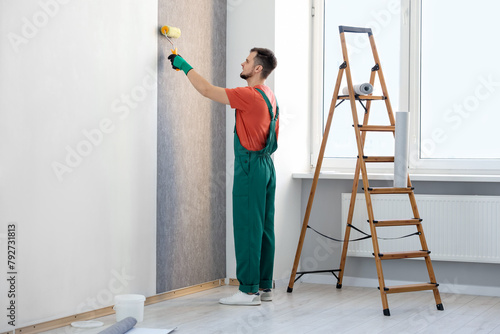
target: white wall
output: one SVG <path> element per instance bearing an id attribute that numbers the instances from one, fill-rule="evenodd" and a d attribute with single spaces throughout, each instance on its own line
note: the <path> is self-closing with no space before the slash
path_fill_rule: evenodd
<path id="1" fill-rule="evenodd" d="M 280 105 L 280 122 L 279 147 L 275 155 L 275 164 L 277 172 L 276 217 L 275 231 L 276 235 L 276 254 L 275 279 L 288 281 L 296 251 L 302 222 L 301 205 L 301 180 L 292 179 L 293 172 L 310 170 L 310 121 L 311 112 L 310 108 L 311 80 L 310 48 L 311 42 L 310 28 L 311 20 L 311 6 L 310 1 L 298 0 L 276 0 L 276 20 L 275 24 L 276 34 L 276 52 L 279 64 L 276 70 L 275 79 L 275 92 Z"/>
<path id="2" fill-rule="evenodd" d="M 240 64 L 246 57 L 253 46 L 267 47 L 275 51 L 278 61 L 278 67 L 266 83 L 274 90 L 280 107 L 280 131 L 278 143 L 278 150 L 274 155 L 277 180 L 275 231 L 276 235 L 275 280 L 287 281 L 292 267 L 300 230 L 301 218 L 301 180 L 292 180 L 292 172 L 299 170 L 306 170 L 308 166 L 309 138 L 309 54 L 308 50 L 310 38 L 308 29 L 310 8 L 309 1 L 297 0 L 260 0 L 256 1 L 244 0 L 238 1 L 228 1 L 227 53 L 227 87 L 244 86 L 246 83 L 238 77 L 241 70 Z M 232 213 L 231 200 L 233 169 L 233 144 L 234 112 L 228 106 L 227 121 L 227 200 L 227 277 L 236 278 L 236 269 L 232 223 Z M 302 24 L 297 28 L 297 21 Z"/>
<path id="3" fill-rule="evenodd" d="M 2 262 L 6 260 L 5 247 L 7 223 L 17 222 L 17 327 L 112 305 L 113 294 L 138 293 L 149 296 L 155 293 L 156 169 L 156 115 L 157 1 L 111 0 L 106 1 L 32 0 L 27 1 L 5 0 L 0 3 L 0 150 L 0 233 Z M 2 316 L 0 331 L 11 330 Z M 7 292 L 6 282 L 2 278 L 0 286 L 2 296 Z M 0 306 L 4 311 L 8 301 L 1 297 Z"/>

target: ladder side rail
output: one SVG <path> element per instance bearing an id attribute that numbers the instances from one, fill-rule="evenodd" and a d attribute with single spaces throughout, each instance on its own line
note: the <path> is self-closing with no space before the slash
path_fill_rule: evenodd
<path id="1" fill-rule="evenodd" d="M 388 309 L 387 295 L 384 290 L 385 284 L 381 261 L 378 255 L 380 253 L 377 238 L 377 233 L 373 225 L 374 218 L 373 214 L 373 210 L 370 193 L 369 192 L 369 185 L 365 162 L 362 157 L 364 156 L 363 149 L 359 127 L 359 122 L 355 103 L 356 103 L 352 84 L 352 80 L 348 58 L 345 36 L 343 32 L 340 33 L 343 57 L 346 64 L 346 69 L 345 69 L 349 93 L 350 102 L 358 151 L 358 160 L 360 163 L 362 177 L 368 216 L 370 224 L 370 228 L 372 233 L 372 242 L 376 261 L 377 273 L 379 283 L 382 302 L 384 310 Z"/>
<path id="2" fill-rule="evenodd" d="M 337 288 L 342 288 L 343 276 L 346 262 L 348 247 L 350 236 L 351 229 L 349 225 L 352 224 L 353 217 L 355 205 L 356 196 L 359 183 L 360 167 L 360 161 L 358 157 L 356 164 L 356 168 L 354 174 L 353 186 L 352 187 L 347 222 L 344 235 L 344 243 L 343 243 L 341 259 L 339 267 L 340 271 L 338 277 Z"/>
<path id="3" fill-rule="evenodd" d="M 358 157 L 354 174 L 353 185 L 352 187 L 347 222 L 344 235 L 344 241 L 339 269 L 340 269 L 338 276 L 337 288 L 341 288 L 343 280 L 343 275 L 345 268 L 346 261 L 351 228 L 349 226 L 352 222 L 354 212 L 356 196 L 359 183 L 360 167 L 360 162 Z M 363 121 L 363 125 L 367 125 L 369 117 L 371 104 L 371 100 L 368 100 L 366 106 L 366 110 Z M 370 83 L 373 87 L 375 77 L 375 73 L 373 70 L 370 75 Z M 362 143 L 363 147 L 365 142 L 366 136 L 366 131 L 361 134 Z"/>
<path id="4" fill-rule="evenodd" d="M 345 37 L 343 32 L 340 34 L 342 50 L 343 58 L 346 65 L 345 71 L 348 87 L 351 110 L 353 118 L 353 122 L 357 145 L 358 154 L 361 159 L 363 155 L 363 148 L 361 140 L 361 135 L 359 129 L 359 122 L 357 114 L 356 104 L 350 69 L 347 50 Z M 362 159 L 360 161 L 358 157 L 360 163 L 363 182 L 363 186 L 368 190 L 368 180 L 366 171 L 366 167 Z"/>
<path id="5" fill-rule="evenodd" d="M 390 123 L 394 126 L 395 124 L 395 120 L 386 85 L 385 79 L 373 36 L 374 35 L 369 35 L 370 43 L 375 61 L 378 66 L 378 70 L 379 80 L 382 88 L 383 94 L 386 98 L 385 101 L 388 113 Z M 430 256 L 426 256 L 425 261 L 429 277 L 429 278 L 432 283 L 436 283 L 436 278 Z M 423 250 L 428 250 L 428 246 L 426 240 L 422 224 L 417 225 L 418 232 L 420 232 L 419 239 Z M 409 195 L 410 202 L 414 214 L 414 218 L 420 218 L 413 190 Z M 443 310 L 440 294 L 436 284 L 436 286 L 433 290 L 434 296 L 438 309 Z M 407 180 L 407 187 L 411 188 L 412 186 L 409 174 Z M 384 304 L 384 298 L 381 299 L 385 309 L 387 308 Z M 373 227 L 372 221 L 369 226 Z M 376 261 L 377 259 L 377 254 L 375 253 Z M 380 288 L 382 293 L 382 285 Z"/>
<path id="6" fill-rule="evenodd" d="M 377 67 L 379 67 L 377 71 L 383 94 L 385 98 L 385 102 L 388 112 L 389 120 L 391 125 L 394 126 L 395 124 L 395 120 L 388 92 L 386 85 L 385 78 L 383 74 L 382 67 L 380 63 L 380 61 L 377 49 L 375 43 L 373 35 L 370 35 L 369 38 L 372 51 L 375 63 L 379 66 Z"/>
<path id="7" fill-rule="evenodd" d="M 437 283 L 437 279 L 435 274 L 430 256 L 424 258 L 426 265 L 430 282 L 433 283 Z M 422 250 L 429 250 L 426 240 L 422 224 L 417 225 L 417 230 L 420 234 L 419 235 L 419 239 L 421 244 Z M 409 198 L 414 216 L 416 218 L 420 218 L 415 196 L 413 192 L 409 194 Z M 437 305 L 438 305 L 438 310 L 440 306 L 442 309 L 442 302 L 438 288 L 437 289 L 437 285 L 433 290 L 434 297 Z M 407 182 L 409 187 L 413 187 L 409 175 L 408 174 Z"/>
<path id="8" fill-rule="evenodd" d="M 322 165 L 327 142 L 332 121 L 335 107 L 338 96 L 340 86 L 344 72 L 344 68 L 341 67 L 338 74 L 335 88 L 329 111 L 329 113 L 323 136 L 322 142 L 317 161 L 313 181 L 311 188 L 301 231 L 291 274 L 287 291 L 292 292 L 303 245 L 308 224 L 318 181 Z"/>

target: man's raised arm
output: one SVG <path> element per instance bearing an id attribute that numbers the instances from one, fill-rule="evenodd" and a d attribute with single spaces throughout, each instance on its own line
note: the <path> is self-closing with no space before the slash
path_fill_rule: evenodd
<path id="1" fill-rule="evenodd" d="M 172 67 L 175 69 L 179 69 L 185 72 L 186 75 L 195 89 L 201 94 L 206 97 L 214 101 L 228 105 L 230 104 L 225 89 L 221 87 L 215 86 L 210 83 L 193 69 L 191 65 L 190 65 L 179 55 L 172 54 L 168 58 L 172 63 Z"/>

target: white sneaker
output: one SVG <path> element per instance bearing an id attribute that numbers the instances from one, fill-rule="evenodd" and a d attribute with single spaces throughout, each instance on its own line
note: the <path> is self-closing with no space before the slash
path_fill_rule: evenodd
<path id="1" fill-rule="evenodd" d="M 273 296 L 272 294 L 272 290 L 270 289 L 265 289 L 260 291 L 261 297 L 261 301 L 272 301 Z"/>
<path id="2" fill-rule="evenodd" d="M 226 305 L 260 305 L 261 303 L 260 297 L 259 293 L 250 295 L 241 291 L 237 290 L 239 291 L 233 295 L 229 297 L 223 298 L 219 300 L 219 303 Z"/>

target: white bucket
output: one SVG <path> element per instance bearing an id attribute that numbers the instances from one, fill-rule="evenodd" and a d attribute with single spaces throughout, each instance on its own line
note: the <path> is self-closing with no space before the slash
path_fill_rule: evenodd
<path id="1" fill-rule="evenodd" d="M 115 296 L 115 305 L 113 308 L 116 312 L 116 322 L 120 321 L 128 317 L 133 317 L 139 322 L 143 321 L 145 296 L 141 295 L 133 294 L 129 294 L 127 295 L 119 295 Z"/>

